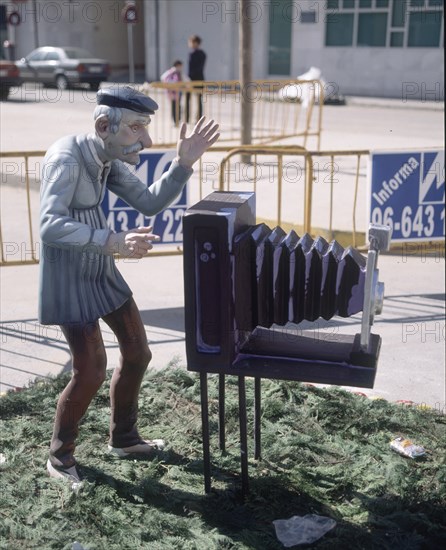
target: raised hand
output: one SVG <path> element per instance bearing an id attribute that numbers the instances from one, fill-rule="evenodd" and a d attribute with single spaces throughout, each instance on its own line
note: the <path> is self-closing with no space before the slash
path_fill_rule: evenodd
<path id="1" fill-rule="evenodd" d="M 107 251 L 111 254 L 117 254 L 126 257 L 139 259 L 146 255 L 153 247 L 152 243 L 160 240 L 159 236 L 152 233 L 152 226 L 147 226 L 145 227 L 140 227 L 130 230 L 110 235 L 107 245 Z"/>
<path id="2" fill-rule="evenodd" d="M 177 146 L 177 158 L 180 165 L 186 168 L 191 168 L 194 163 L 201 157 L 203 153 L 217 141 L 220 135 L 217 131 L 219 127 L 212 119 L 204 125 L 206 117 L 202 116 L 193 129 L 191 135 L 186 138 L 186 123 L 183 123 L 180 129 L 180 134 Z"/>

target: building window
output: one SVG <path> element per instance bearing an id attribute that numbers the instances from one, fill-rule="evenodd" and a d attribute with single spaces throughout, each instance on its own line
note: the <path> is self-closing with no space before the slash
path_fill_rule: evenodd
<path id="1" fill-rule="evenodd" d="M 351 46 L 353 38 L 353 29 L 354 19 L 353 14 L 327 14 L 326 37 L 326 45 L 333 46 Z"/>
<path id="2" fill-rule="evenodd" d="M 291 17 L 287 16 L 287 6 L 290 4 L 288 0 L 276 0 L 270 4 L 269 33 L 268 64 L 268 71 L 270 75 L 284 75 L 289 76 L 291 69 L 291 32 L 292 28 L 291 23 Z"/>
<path id="3" fill-rule="evenodd" d="M 391 35 L 391 39 L 390 46 L 393 47 L 403 47 L 404 45 L 404 33 L 402 32 L 392 32 Z"/>
<path id="4" fill-rule="evenodd" d="M 317 12 L 315 11 L 302 11 L 301 14 L 301 23 L 316 23 L 317 19 Z"/>
<path id="5" fill-rule="evenodd" d="M 406 10 L 407 0 L 393 0 L 392 19 L 392 26 L 396 28 L 403 27 L 405 26 L 406 14 Z"/>
<path id="6" fill-rule="evenodd" d="M 434 47 L 439 46 L 441 30 L 441 17 L 438 11 L 426 11 L 424 12 L 415 12 L 409 14 L 409 22 L 408 45 L 410 47 Z"/>
<path id="7" fill-rule="evenodd" d="M 326 0 L 326 22 L 325 43 L 327 47 L 411 47 L 435 48 L 442 47 L 444 43 L 443 17 L 443 0 Z"/>
<path id="8" fill-rule="evenodd" d="M 359 13 L 357 42 L 357 46 L 386 47 L 387 16 L 387 13 Z"/>

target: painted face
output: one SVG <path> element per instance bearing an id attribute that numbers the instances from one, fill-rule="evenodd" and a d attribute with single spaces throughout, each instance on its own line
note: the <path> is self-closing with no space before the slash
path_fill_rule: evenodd
<path id="1" fill-rule="evenodd" d="M 118 159 L 124 162 L 134 165 L 138 164 L 139 160 L 139 153 L 142 149 L 152 147 L 152 141 L 148 132 L 148 126 L 150 122 L 150 116 L 123 109 L 123 117 L 120 123 L 117 134 L 110 133 L 106 142 L 106 152 L 109 157 L 113 159 Z"/>

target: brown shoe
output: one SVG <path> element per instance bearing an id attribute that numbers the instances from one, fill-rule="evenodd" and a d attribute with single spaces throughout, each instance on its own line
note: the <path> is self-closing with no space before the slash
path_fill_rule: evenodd
<path id="1" fill-rule="evenodd" d="M 119 448 L 108 445 L 108 449 L 110 453 L 114 454 L 119 457 L 122 458 L 132 455 L 148 456 L 152 454 L 155 450 L 160 450 L 164 449 L 165 445 L 164 440 L 160 439 L 156 439 L 152 440 L 142 440 L 138 443 L 132 446 L 127 447 L 123 448 Z"/>

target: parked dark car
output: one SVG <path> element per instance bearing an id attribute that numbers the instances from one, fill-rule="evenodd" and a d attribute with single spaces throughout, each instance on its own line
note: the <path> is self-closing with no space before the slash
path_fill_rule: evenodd
<path id="1" fill-rule="evenodd" d="M 65 89 L 71 86 L 87 84 L 94 90 L 98 89 L 101 82 L 108 79 L 110 72 L 110 65 L 106 60 L 93 57 L 88 51 L 75 47 L 41 47 L 36 49 L 16 63 L 20 73 L 20 79 L 24 82 L 39 82 L 46 86 L 55 86 L 60 89 Z"/>
<path id="2" fill-rule="evenodd" d="M 21 81 L 19 77 L 19 72 L 18 68 L 14 62 L 0 59 L 0 100 L 3 101 L 7 99 L 10 91 L 11 87 L 20 85 Z"/>

